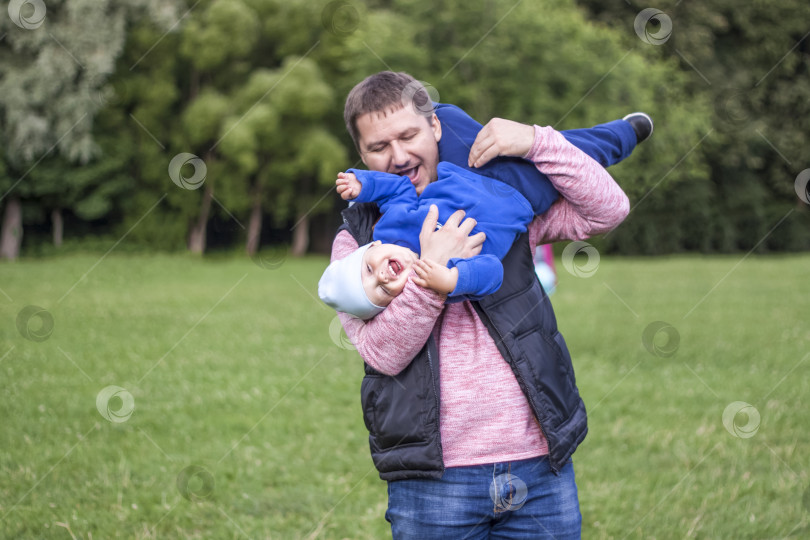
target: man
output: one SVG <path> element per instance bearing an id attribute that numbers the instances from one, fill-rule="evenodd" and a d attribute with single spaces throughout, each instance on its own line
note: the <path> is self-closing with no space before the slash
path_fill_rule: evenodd
<path id="1" fill-rule="evenodd" d="M 562 195 L 543 216 L 537 217 L 504 258 L 504 283 L 498 291 L 480 301 L 444 305 L 444 296 L 409 282 L 384 312 L 367 322 L 340 313 L 345 330 L 365 362 L 366 375 L 361 390 L 365 424 L 369 430 L 372 456 L 382 478 L 388 481 L 389 503 L 387 514 L 395 538 L 579 538 L 581 521 L 571 455 L 587 432 L 585 409 L 577 391 L 568 349 L 557 329 L 553 310 L 534 273 L 532 257 L 535 245 L 564 238 L 579 239 L 610 230 L 623 220 L 629 209 L 628 199 L 603 168 L 552 130 L 494 118 L 480 131 L 469 153 L 468 166 L 480 167 L 501 156 L 525 157 L 535 163 Z M 418 192 L 435 179 L 443 127 L 435 113 L 427 116 L 402 104 L 400 92 L 416 82 L 408 75 L 383 72 L 365 80 L 349 94 L 345 117 L 363 161 L 368 169 L 408 176 Z M 468 257 L 480 251 L 481 237 L 467 237 L 475 223 L 456 214 L 436 231 L 436 212 L 430 213 L 420 234 L 421 256 L 445 264 L 450 257 Z M 357 204 L 343 212 L 345 223 L 333 242 L 332 260 L 340 259 L 370 241 L 373 224 L 379 214 L 374 206 Z"/>

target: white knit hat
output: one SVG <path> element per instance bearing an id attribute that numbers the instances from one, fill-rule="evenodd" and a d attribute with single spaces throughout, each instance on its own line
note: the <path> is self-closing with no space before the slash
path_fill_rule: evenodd
<path id="1" fill-rule="evenodd" d="M 342 259 L 332 262 L 327 268 L 319 281 L 318 292 L 320 299 L 325 303 L 338 311 L 344 312 L 364 320 L 369 319 L 383 311 L 384 307 L 377 306 L 370 301 L 365 292 L 362 281 L 362 264 L 364 252 L 372 245 L 369 243 L 359 248 L 355 251 Z"/>

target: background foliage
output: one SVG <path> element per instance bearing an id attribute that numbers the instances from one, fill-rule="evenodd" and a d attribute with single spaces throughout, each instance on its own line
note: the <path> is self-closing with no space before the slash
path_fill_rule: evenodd
<path id="1" fill-rule="evenodd" d="M 128 244 L 168 250 L 244 249 L 254 255 L 262 244 L 291 243 L 293 253 L 327 249 L 342 203 L 330 189 L 335 172 L 357 164 L 356 154 L 341 122 L 342 100 L 353 85 L 368 74 L 385 69 L 404 70 L 427 82 L 441 101 L 458 104 L 482 122 L 496 116 L 570 129 L 608 121 L 635 110 L 648 111 L 656 121 L 656 135 L 611 172 L 632 198 L 633 210 L 624 224 L 600 242 L 601 249 L 623 253 L 802 250 L 810 248 L 808 211 L 794 191 L 794 179 L 806 167 L 810 127 L 810 48 L 807 37 L 810 4 L 796 0 L 739 4 L 726 0 L 661 3 L 662 15 L 637 23 L 643 6 L 624 2 L 473 0 L 202 0 L 198 2 L 137 0 L 49 0 L 44 20 L 36 28 L 22 28 L 10 17 L 0 16 L 0 210 L 3 214 L 3 256 L 52 252 L 50 245 L 91 245 L 94 239 L 126 239 Z M 198 156 L 205 165 L 205 180 L 197 190 L 178 188 L 167 173 L 170 161 L 181 152 Z M 179 173 L 188 178 L 197 171 L 187 163 Z M 31 1 L 21 15 L 33 17 Z"/>

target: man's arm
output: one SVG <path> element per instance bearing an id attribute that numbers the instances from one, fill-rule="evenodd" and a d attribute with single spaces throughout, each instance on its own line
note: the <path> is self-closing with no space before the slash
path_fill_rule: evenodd
<path id="1" fill-rule="evenodd" d="M 417 286 L 410 278 L 402 293 L 394 299 L 384 311 L 368 321 L 364 321 L 343 313 L 338 313 L 347 335 L 365 362 L 378 371 L 388 375 L 396 375 L 408 365 L 426 342 L 444 305 L 445 296 Z M 457 211 L 447 220 L 442 228 L 437 231 L 438 209 L 432 206 L 423 224 L 420 240 L 422 255 L 444 265 L 452 257 L 471 257 L 478 254 L 485 239 L 484 233 L 470 234 L 476 222 L 469 218 L 462 220 L 465 212 Z M 341 231 L 333 241 L 332 261 L 346 257 L 360 246 L 347 231 Z"/>
<path id="2" fill-rule="evenodd" d="M 581 239 L 609 231 L 620 223 L 629 212 L 629 200 L 607 171 L 595 161 L 571 144 L 558 132 L 549 127 L 529 126 L 502 119 L 493 119 L 481 131 L 470 152 L 469 163 L 477 167 L 500 155 L 521 156 L 534 162 L 539 170 L 546 174 L 563 198 L 555 202 L 547 212 L 533 221 L 529 228 L 533 242 L 542 243 L 565 239 Z"/>
<path id="3" fill-rule="evenodd" d="M 534 126 L 534 142 L 525 156 L 547 175 L 562 196 L 546 213 L 533 221 L 530 227 L 530 233 L 535 243 L 546 243 L 564 239 L 578 240 L 607 232 L 619 225 L 629 213 L 629 200 L 626 195 L 606 170 L 594 160 L 570 143 L 558 132 L 549 127 Z"/>
<path id="4" fill-rule="evenodd" d="M 370 320 L 364 321 L 341 312 L 338 314 L 348 337 L 364 361 L 376 370 L 388 375 L 396 375 L 405 368 L 425 344 L 444 305 L 445 297 L 429 289 L 424 289 L 418 286 L 409 279 L 401 294 L 393 299 L 387 308 Z M 334 240 L 331 261 L 342 259 L 360 247 L 348 231 L 341 231 Z"/>

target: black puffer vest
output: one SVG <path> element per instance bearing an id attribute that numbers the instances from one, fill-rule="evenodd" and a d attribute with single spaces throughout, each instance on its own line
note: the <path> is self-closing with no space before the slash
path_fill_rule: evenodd
<path id="1" fill-rule="evenodd" d="M 575 377 L 569 353 L 563 337 L 557 330 L 556 319 L 550 302 L 536 277 L 527 233 L 523 233 L 515 242 L 503 260 L 505 280 L 499 290 L 473 305 L 504 359 L 508 362 L 548 441 L 550 465 L 555 472 L 563 466 L 587 433 L 586 412 L 575 383 Z M 424 347 L 404 370 L 394 377 L 381 374 L 365 363 L 365 375 L 361 388 L 361 402 L 373 460 L 381 478 L 388 481 L 412 478 L 440 478 L 444 470 L 439 424 L 440 397 L 438 348 L 431 336 Z M 361 246 L 371 241 L 373 226 L 380 214 L 375 203 L 356 204 L 342 212 L 344 223 L 339 230 L 346 229 Z"/>

